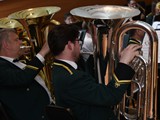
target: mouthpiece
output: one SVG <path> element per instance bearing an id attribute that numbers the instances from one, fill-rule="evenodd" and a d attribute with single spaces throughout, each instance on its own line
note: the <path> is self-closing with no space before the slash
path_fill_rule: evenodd
<path id="1" fill-rule="evenodd" d="M 31 46 L 20 46 L 21 49 L 27 48 L 31 48 Z"/>

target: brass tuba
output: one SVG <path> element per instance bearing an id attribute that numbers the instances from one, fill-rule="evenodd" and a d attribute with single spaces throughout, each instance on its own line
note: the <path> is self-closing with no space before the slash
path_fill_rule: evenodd
<path id="1" fill-rule="evenodd" d="M 3 17 L 5 18 L 0 18 L 0 28 L 16 28 L 23 29 L 22 23 L 21 25 L 17 20 L 11 19 L 7 18 L 9 17 Z"/>
<path id="2" fill-rule="evenodd" d="M 27 56 L 27 60 L 31 60 L 34 55 L 37 54 L 42 47 L 44 43 L 47 39 L 48 32 L 52 26 L 53 27 L 54 25 L 58 25 L 61 23 L 53 19 L 54 14 L 60 11 L 60 7 L 54 6 L 47 6 L 45 7 L 40 7 L 27 9 L 12 13 L 7 17 L 14 20 L 16 20 L 23 25 L 24 30 L 26 38 L 25 40 L 26 40 L 29 46 L 31 46 L 31 54 L 28 58 Z M 52 92 L 51 87 L 51 66 L 51 55 L 48 55 L 46 58 L 45 66 L 42 71 L 41 74 L 45 80 L 47 86 Z"/>
<path id="3" fill-rule="evenodd" d="M 142 55 L 135 57 L 130 65 L 136 72 L 136 73 L 132 80 L 130 87 L 124 96 L 122 101 L 118 105 L 114 106 L 114 110 L 116 115 L 117 115 L 119 120 L 129 119 L 130 120 L 145 120 L 150 119 L 157 120 L 157 85 L 158 67 L 157 69 L 158 63 L 158 38 L 156 33 L 154 29 L 148 24 L 144 22 L 140 21 L 132 21 L 131 18 L 139 14 L 141 12 L 137 9 L 122 6 L 110 5 L 94 5 L 92 6 L 87 6 L 75 8 L 70 11 L 72 15 L 76 17 L 81 18 L 89 24 L 89 28 L 91 33 L 94 45 L 94 50 L 93 52 L 95 64 L 95 70 L 98 77 L 98 82 L 103 84 L 107 84 L 110 79 L 112 78 L 112 74 L 116 66 L 119 56 L 119 52 L 128 44 L 125 39 L 127 35 L 129 35 L 130 31 L 139 30 L 143 32 L 143 36 L 140 42 L 143 46 L 140 51 Z M 98 25 L 95 25 L 96 21 L 100 21 L 100 26 L 103 26 L 106 32 L 100 36 L 99 32 L 100 33 Z M 105 63 L 105 69 L 101 69 Z M 104 64 L 101 63 L 104 62 Z"/>

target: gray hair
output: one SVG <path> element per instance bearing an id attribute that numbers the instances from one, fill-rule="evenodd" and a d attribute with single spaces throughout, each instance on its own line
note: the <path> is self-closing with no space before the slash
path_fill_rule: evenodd
<path id="1" fill-rule="evenodd" d="M 2 41 L 4 40 L 8 41 L 6 40 L 9 40 L 9 33 L 16 33 L 15 29 L 9 28 L 2 28 L 4 29 L 0 29 L 0 50 L 2 47 Z"/>

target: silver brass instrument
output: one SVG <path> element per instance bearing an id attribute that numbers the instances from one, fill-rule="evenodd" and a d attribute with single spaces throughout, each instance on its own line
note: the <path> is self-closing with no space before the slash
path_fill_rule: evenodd
<path id="1" fill-rule="evenodd" d="M 47 38 L 48 32 L 52 26 L 53 27 L 54 25 L 58 25 L 61 23 L 53 19 L 54 14 L 60 11 L 60 7 L 52 6 L 47 6 L 45 7 L 40 7 L 27 9 L 16 12 L 13 13 L 8 16 L 8 18 L 16 20 L 23 25 L 25 32 L 26 32 L 27 40 L 28 41 L 30 46 L 31 46 L 31 56 L 30 60 L 36 54 L 37 54 L 42 47 Z M 45 80 L 46 84 L 51 91 L 50 79 L 51 81 L 51 67 L 50 69 L 51 64 L 50 59 L 51 59 L 49 55 L 46 58 L 46 63 L 44 68 L 43 69 L 43 77 L 47 77 Z"/>
<path id="2" fill-rule="evenodd" d="M 141 45 L 147 44 L 148 48 L 147 52 L 142 48 L 140 57 L 139 55 L 132 61 L 131 66 L 136 72 L 136 73 L 132 80 L 130 88 L 126 93 L 122 101 L 116 106 L 115 106 L 114 110 L 120 120 L 128 119 L 129 120 L 145 120 L 150 119 L 157 120 L 157 85 L 158 67 L 157 69 L 158 63 L 158 38 L 156 33 L 154 29 L 148 24 L 144 22 L 140 21 L 130 21 L 130 17 L 131 18 L 139 14 L 141 12 L 137 9 L 127 7 L 112 5 L 94 5 L 92 6 L 87 6 L 75 8 L 70 11 L 72 15 L 79 18 L 84 20 L 90 24 L 89 28 L 91 31 L 93 41 L 95 50 L 94 49 L 95 70 L 97 73 L 99 83 L 103 83 L 103 80 L 105 81 L 104 83 L 107 84 L 112 78 L 112 74 L 116 66 L 118 60 L 119 52 L 124 48 L 125 44 L 125 38 L 128 33 L 132 30 L 139 30 L 149 37 L 148 43 L 143 39 L 140 41 L 144 44 Z M 99 39 L 98 35 L 99 31 L 97 27 L 92 23 L 97 20 L 101 20 L 106 27 L 106 34 L 104 34 L 102 39 Z M 106 66 L 105 71 L 100 70 L 101 66 L 102 68 L 100 59 L 104 59 L 108 55 L 108 61 L 106 61 Z M 100 54 L 102 54 L 104 58 L 99 58 Z M 102 75 L 104 71 L 105 75 L 103 77 Z"/>

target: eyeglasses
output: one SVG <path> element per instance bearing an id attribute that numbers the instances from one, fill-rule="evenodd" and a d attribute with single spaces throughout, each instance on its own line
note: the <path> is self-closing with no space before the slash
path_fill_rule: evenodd
<path id="1" fill-rule="evenodd" d="M 77 39 L 77 40 L 74 41 L 78 41 L 79 45 L 82 46 L 82 41 Z"/>

